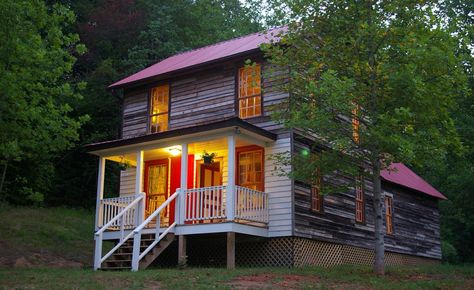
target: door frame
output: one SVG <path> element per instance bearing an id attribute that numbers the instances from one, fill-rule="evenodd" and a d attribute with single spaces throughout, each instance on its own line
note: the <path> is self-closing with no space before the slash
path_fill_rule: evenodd
<path id="1" fill-rule="evenodd" d="M 166 188 L 165 196 L 166 200 L 169 196 L 169 166 L 169 160 L 170 159 L 167 158 L 163 159 L 157 159 L 153 160 L 145 161 L 144 178 L 144 182 L 145 202 L 145 211 L 148 207 L 148 182 L 149 168 L 150 166 L 159 165 L 166 165 L 166 185 L 165 190 Z"/>

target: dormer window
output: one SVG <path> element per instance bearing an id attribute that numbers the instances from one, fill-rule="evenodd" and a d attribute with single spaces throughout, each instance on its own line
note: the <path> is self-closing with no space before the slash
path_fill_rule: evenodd
<path id="1" fill-rule="evenodd" d="M 250 66 L 246 66 L 239 69 L 238 92 L 238 101 L 239 117 L 243 119 L 254 117 L 262 115 L 261 85 L 261 64 L 255 64 Z"/>
<path id="2" fill-rule="evenodd" d="M 150 125 L 149 129 L 150 133 L 156 133 L 166 131 L 168 130 L 169 110 L 169 88 L 168 84 L 155 87 L 151 90 L 150 105 L 150 116 L 149 114 Z"/>

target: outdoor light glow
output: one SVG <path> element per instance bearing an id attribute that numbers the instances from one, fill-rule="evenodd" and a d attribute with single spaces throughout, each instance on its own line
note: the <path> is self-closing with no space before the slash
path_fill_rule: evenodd
<path id="1" fill-rule="evenodd" d="M 177 147 L 172 147 L 168 149 L 168 150 L 172 156 L 177 156 L 181 154 L 181 149 Z"/>
<path id="2" fill-rule="evenodd" d="M 309 154 L 309 150 L 305 149 L 302 149 L 301 151 L 301 155 L 304 156 L 308 156 Z"/>

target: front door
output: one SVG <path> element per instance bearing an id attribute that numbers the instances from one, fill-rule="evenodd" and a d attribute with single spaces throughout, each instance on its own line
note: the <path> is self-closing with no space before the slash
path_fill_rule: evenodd
<path id="1" fill-rule="evenodd" d="M 165 202 L 168 196 L 168 159 L 164 159 L 160 160 L 147 161 L 145 164 L 145 182 L 146 204 L 146 208 L 145 212 L 147 217 L 151 214 L 164 202 Z M 166 224 L 167 213 L 166 209 L 161 212 L 161 222 Z"/>
<path id="2" fill-rule="evenodd" d="M 218 186 L 222 185 L 222 176 L 220 168 L 220 162 L 214 162 L 211 164 L 200 164 L 200 188 L 205 187 Z M 216 215 L 222 205 L 221 201 L 222 199 L 222 189 L 218 188 L 212 188 L 214 189 L 209 189 L 204 192 L 204 198 L 201 205 L 202 207 L 201 211 L 204 217 L 211 217 Z M 214 219 L 208 219 L 202 222 L 206 223 L 213 222 Z M 200 201 L 197 202 L 200 203 Z"/>
<path id="3" fill-rule="evenodd" d="M 214 162 L 211 164 L 201 164 L 200 179 L 200 187 L 205 187 L 222 185 L 222 176 L 220 170 L 220 163 L 218 162 Z"/>

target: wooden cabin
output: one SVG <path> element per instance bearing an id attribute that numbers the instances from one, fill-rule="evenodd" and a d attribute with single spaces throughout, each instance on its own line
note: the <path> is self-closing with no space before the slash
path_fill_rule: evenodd
<path id="1" fill-rule="evenodd" d="M 278 152 L 292 152 L 305 144 L 304 138 L 274 122 L 271 117 L 272 106 L 288 98 L 288 94 L 278 90 L 278 84 L 287 81 L 287 69 L 276 69 L 266 61 L 259 47 L 275 38 L 279 28 L 262 33 L 257 33 L 174 55 L 111 85 L 110 89 L 122 91 L 122 134 L 120 139 L 91 144 L 87 146 L 90 153 L 99 156 L 94 269 L 142 269 L 152 265 L 175 265 L 179 263 L 207 266 L 285 266 L 355 264 L 371 264 L 373 260 L 373 226 L 371 182 L 357 182 L 356 178 L 346 178 L 345 182 L 353 185 L 350 190 L 321 197 L 308 185 L 278 174 L 274 162 L 269 157 Z M 392 265 L 438 262 L 441 257 L 438 200 L 446 198 L 402 164 L 394 164 L 401 170 L 383 173 L 386 219 L 386 263 Z M 105 162 L 118 162 L 122 167 L 119 192 L 105 193 L 114 198 L 104 198 L 104 180 Z M 115 246 L 104 251 L 103 241 L 113 241 Z M 250 67 L 244 65 L 247 59 L 257 64 Z"/>

